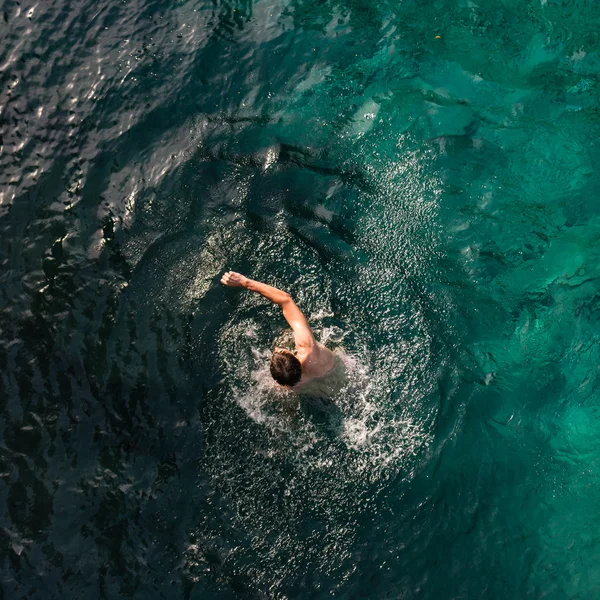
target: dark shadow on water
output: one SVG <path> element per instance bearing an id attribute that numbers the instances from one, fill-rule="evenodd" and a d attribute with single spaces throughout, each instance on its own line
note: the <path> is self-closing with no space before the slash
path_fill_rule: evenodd
<path id="1" fill-rule="evenodd" d="M 298 412 L 308 420 L 315 424 L 316 427 L 330 438 L 336 437 L 340 434 L 342 422 L 342 413 L 335 401 L 329 398 L 323 398 L 304 396 L 300 396 L 298 400 Z"/>

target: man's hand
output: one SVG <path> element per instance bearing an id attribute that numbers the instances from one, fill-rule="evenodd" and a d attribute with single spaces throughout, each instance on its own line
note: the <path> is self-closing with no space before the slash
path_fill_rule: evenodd
<path id="1" fill-rule="evenodd" d="M 247 278 L 240 274 L 236 272 L 229 271 L 222 276 L 221 281 L 222 284 L 231 287 L 244 287 L 244 284 L 247 280 Z"/>

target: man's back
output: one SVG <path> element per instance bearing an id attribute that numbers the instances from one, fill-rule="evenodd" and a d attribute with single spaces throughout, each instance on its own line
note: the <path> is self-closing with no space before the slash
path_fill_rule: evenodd
<path id="1" fill-rule="evenodd" d="M 332 351 L 316 341 L 313 336 L 313 344 L 309 347 L 297 347 L 296 354 L 302 366 L 302 379 L 300 383 L 303 383 L 311 379 L 323 377 L 329 373 L 335 364 L 335 357 Z"/>

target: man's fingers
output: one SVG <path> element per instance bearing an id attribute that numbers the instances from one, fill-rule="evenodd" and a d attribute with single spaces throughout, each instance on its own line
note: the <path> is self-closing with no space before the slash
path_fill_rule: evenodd
<path id="1" fill-rule="evenodd" d="M 238 284 L 241 276 L 237 273 L 232 271 L 228 271 L 223 275 L 221 279 L 221 283 L 225 285 L 231 285 Z"/>

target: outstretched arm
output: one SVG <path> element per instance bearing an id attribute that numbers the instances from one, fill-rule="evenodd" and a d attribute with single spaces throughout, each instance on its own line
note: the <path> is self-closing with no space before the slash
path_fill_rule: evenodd
<path id="1" fill-rule="evenodd" d="M 282 309 L 284 317 L 294 332 L 296 346 L 301 347 L 312 347 L 315 343 L 312 332 L 305 317 L 288 293 L 260 282 L 252 280 L 238 273 L 230 271 L 224 274 L 221 280 L 224 285 L 232 287 L 243 287 L 249 290 L 260 294 L 274 303 L 279 305 Z"/>

